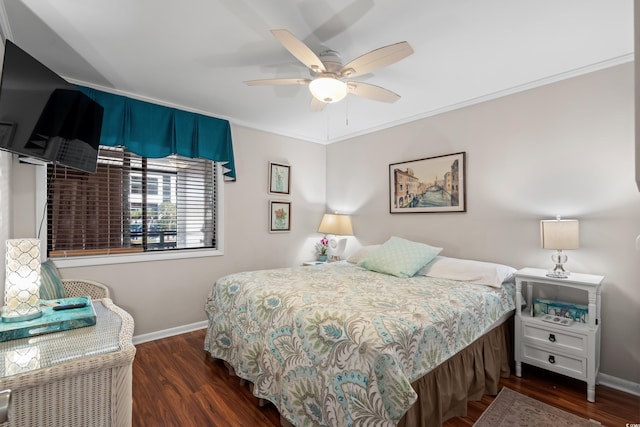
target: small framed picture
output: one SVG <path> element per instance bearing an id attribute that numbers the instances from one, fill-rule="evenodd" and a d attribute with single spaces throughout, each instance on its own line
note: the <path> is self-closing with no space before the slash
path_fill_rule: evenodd
<path id="1" fill-rule="evenodd" d="M 291 231 L 291 202 L 277 201 L 269 201 L 270 211 L 270 232 L 287 232 Z"/>
<path id="2" fill-rule="evenodd" d="M 290 174 L 291 176 L 290 166 L 285 164 L 270 162 L 269 165 L 269 192 L 275 194 L 290 194 Z"/>

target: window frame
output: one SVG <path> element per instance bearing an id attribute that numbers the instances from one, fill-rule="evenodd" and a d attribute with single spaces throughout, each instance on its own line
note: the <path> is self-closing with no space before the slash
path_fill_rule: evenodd
<path id="1" fill-rule="evenodd" d="M 224 186 L 223 166 L 216 162 L 215 167 L 216 178 L 218 183 L 216 190 L 216 216 L 217 222 L 216 227 L 217 237 L 216 235 L 217 248 L 192 248 L 183 250 L 151 251 L 139 253 L 57 257 L 53 260 L 58 268 L 79 267 L 118 264 L 196 258 L 220 256 L 224 255 Z M 35 205 L 37 214 L 35 228 L 40 238 L 42 248 L 48 248 L 47 217 L 46 211 L 47 193 L 47 166 L 36 167 L 36 196 Z"/>

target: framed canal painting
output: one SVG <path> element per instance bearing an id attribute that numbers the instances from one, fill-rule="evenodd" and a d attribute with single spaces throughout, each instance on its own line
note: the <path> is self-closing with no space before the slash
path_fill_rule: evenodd
<path id="1" fill-rule="evenodd" d="M 269 192 L 273 194 L 277 194 L 290 195 L 290 171 L 291 167 L 289 165 L 272 162 L 269 162 Z"/>
<path id="2" fill-rule="evenodd" d="M 270 226 L 269 231 L 273 233 L 282 232 L 287 232 L 291 231 L 291 202 L 275 201 L 269 201 L 270 213 Z"/>
<path id="3" fill-rule="evenodd" d="M 390 213 L 426 213 L 449 212 L 466 212 L 466 199 L 465 170 L 466 152 L 460 152 L 451 154 L 391 164 L 389 165 Z"/>

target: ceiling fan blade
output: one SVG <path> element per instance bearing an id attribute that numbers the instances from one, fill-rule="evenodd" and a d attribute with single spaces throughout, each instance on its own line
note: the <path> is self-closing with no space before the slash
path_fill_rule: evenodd
<path id="1" fill-rule="evenodd" d="M 315 96 L 311 96 L 310 111 L 314 112 L 318 112 L 323 110 L 326 104 L 322 101 L 318 100 Z"/>
<path id="2" fill-rule="evenodd" d="M 268 85 L 292 85 L 297 84 L 301 85 L 310 83 L 310 79 L 300 78 L 282 78 L 278 79 L 266 79 L 245 81 L 244 83 L 249 86 Z"/>
<path id="3" fill-rule="evenodd" d="M 389 103 L 395 103 L 401 96 L 387 89 L 371 84 L 359 82 L 347 82 L 347 83 L 349 92 L 355 95 L 369 99 Z"/>
<path id="4" fill-rule="evenodd" d="M 292 33 L 285 29 L 276 29 L 271 31 L 274 36 L 290 53 L 306 66 L 315 72 L 326 72 L 325 66 L 314 52 L 305 44 L 292 34 Z"/>
<path id="5" fill-rule="evenodd" d="M 344 77 L 353 77 L 363 75 L 396 62 L 410 55 L 414 52 L 412 48 L 408 42 L 405 41 L 379 48 L 362 55 L 348 63 L 342 68 L 341 72 Z"/>

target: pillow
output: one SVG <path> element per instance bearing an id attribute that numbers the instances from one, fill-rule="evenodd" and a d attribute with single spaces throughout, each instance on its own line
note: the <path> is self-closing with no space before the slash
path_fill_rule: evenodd
<path id="1" fill-rule="evenodd" d="M 51 260 L 48 260 L 41 264 L 41 284 L 39 292 L 40 299 L 45 300 L 64 298 L 66 298 L 66 293 L 63 286 L 58 270 Z"/>
<path id="2" fill-rule="evenodd" d="M 376 245 L 363 246 L 357 251 L 348 257 L 346 261 L 353 264 L 357 264 L 363 259 L 371 252 L 376 249 L 380 247 L 382 245 Z"/>
<path id="3" fill-rule="evenodd" d="M 399 277 L 411 277 L 440 253 L 442 248 L 433 247 L 426 244 L 414 242 L 396 237 L 392 237 L 378 248 L 371 251 L 364 259 L 361 260 L 356 264 L 369 270 L 392 275 Z"/>
<path id="4" fill-rule="evenodd" d="M 449 279 L 463 281 L 468 281 L 493 287 L 501 287 L 502 283 L 511 278 L 516 269 L 506 265 L 465 259 L 452 258 L 441 256 L 437 256 L 434 260 L 421 269 L 417 274 L 432 277 Z"/>

